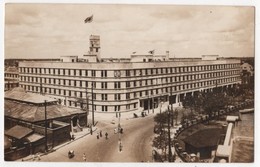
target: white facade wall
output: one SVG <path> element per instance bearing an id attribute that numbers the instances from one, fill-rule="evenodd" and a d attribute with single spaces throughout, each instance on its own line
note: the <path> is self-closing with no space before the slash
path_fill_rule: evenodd
<path id="1" fill-rule="evenodd" d="M 147 99 L 147 96 L 153 97 L 157 97 L 163 94 L 169 95 L 170 93 L 174 95 L 182 93 L 196 91 L 202 89 L 208 89 L 216 86 L 214 81 L 218 80 L 220 82 L 219 86 L 233 84 L 240 82 L 239 76 L 240 66 L 240 61 L 236 60 L 217 60 L 219 61 L 168 62 L 133 63 L 65 63 L 57 62 L 53 63 L 41 62 L 20 62 L 19 66 L 21 73 L 21 86 L 32 92 L 39 92 L 39 82 L 41 77 L 47 95 L 58 97 L 63 100 L 63 104 L 69 105 L 69 101 L 71 101 L 71 107 L 74 107 L 74 101 L 81 96 L 85 98 L 85 92 L 87 91 L 90 96 L 89 101 L 91 104 L 91 85 L 93 81 L 96 85 L 93 91 L 96 97 L 94 103 L 97 111 L 101 111 L 103 106 L 107 106 L 108 112 L 114 112 L 116 106 L 120 106 L 120 112 L 136 110 L 140 107 L 140 99 Z M 107 94 L 107 101 L 105 102 L 101 99 L 102 94 Z M 115 82 L 120 82 L 120 88 L 115 89 Z M 101 83 L 107 83 L 107 88 L 101 88 Z M 120 100 L 115 100 L 115 94 L 120 94 Z M 92 70 L 95 70 L 96 74 L 95 77 L 92 77 Z M 130 82 L 130 89 L 126 87 L 126 82 Z M 106 76 L 101 77 L 102 72 L 106 71 Z M 128 92 L 130 96 L 130 99 L 126 99 L 126 95 Z M 120 75 L 116 76 L 114 74 L 120 70 Z M 229 64 L 234 64 L 237 66 L 232 65 L 232 70 Z M 88 85 L 86 89 L 86 81 Z M 136 86 L 133 85 L 135 81 Z M 137 107 L 134 109 L 134 105 Z"/>

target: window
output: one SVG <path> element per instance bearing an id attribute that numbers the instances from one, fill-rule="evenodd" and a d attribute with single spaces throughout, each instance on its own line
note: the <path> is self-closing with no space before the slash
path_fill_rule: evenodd
<path id="1" fill-rule="evenodd" d="M 102 111 L 107 111 L 107 106 L 102 106 Z"/>
<path id="2" fill-rule="evenodd" d="M 92 82 L 92 87 L 95 88 L 96 88 L 96 82 Z"/>
<path id="3" fill-rule="evenodd" d="M 115 82 L 114 84 L 114 88 L 117 89 L 121 87 L 120 82 Z"/>
<path id="4" fill-rule="evenodd" d="M 101 73 L 101 77 L 107 77 L 107 71 L 106 70 L 102 70 Z"/>
<path id="5" fill-rule="evenodd" d="M 129 111 L 130 107 L 130 104 L 127 104 L 126 106 L 126 110 L 127 108 Z"/>
<path id="6" fill-rule="evenodd" d="M 79 75 L 82 76 L 82 70 L 79 70 Z"/>
<path id="7" fill-rule="evenodd" d="M 96 72 L 97 71 L 93 70 L 91 72 L 92 77 L 95 77 L 96 76 Z"/>
<path id="8" fill-rule="evenodd" d="M 107 94 L 101 94 L 102 100 L 106 101 L 107 99 Z"/>
<path id="9" fill-rule="evenodd" d="M 126 99 L 130 99 L 130 93 L 126 93 Z"/>
<path id="10" fill-rule="evenodd" d="M 102 90 L 103 89 L 107 89 L 107 82 L 102 82 L 101 85 Z"/>
<path id="11" fill-rule="evenodd" d="M 139 81 L 140 88 L 142 85 L 142 81 L 143 80 Z"/>
<path id="12" fill-rule="evenodd" d="M 127 80 L 126 85 L 127 88 L 130 87 L 130 81 L 128 81 Z"/>
<path id="13" fill-rule="evenodd" d="M 142 70 L 140 68 L 139 72 L 139 75 L 142 76 Z"/>
<path id="14" fill-rule="evenodd" d="M 126 76 L 130 76 L 130 70 L 126 70 Z"/>
<path id="15" fill-rule="evenodd" d="M 115 111 L 120 111 L 120 106 L 118 105 L 119 106 L 115 106 Z"/>
<path id="16" fill-rule="evenodd" d="M 115 94 L 115 101 L 120 100 L 121 100 L 121 98 L 120 94 Z"/>

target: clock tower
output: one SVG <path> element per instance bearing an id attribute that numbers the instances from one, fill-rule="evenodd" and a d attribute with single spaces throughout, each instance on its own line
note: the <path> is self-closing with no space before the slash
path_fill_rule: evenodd
<path id="1" fill-rule="evenodd" d="M 90 38 L 90 54 L 94 55 L 98 55 L 97 56 L 98 61 L 100 61 L 100 36 L 96 35 L 91 35 Z"/>

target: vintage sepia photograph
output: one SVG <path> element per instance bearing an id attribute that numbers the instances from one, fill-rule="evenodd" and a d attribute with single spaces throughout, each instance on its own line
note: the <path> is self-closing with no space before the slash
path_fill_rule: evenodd
<path id="1" fill-rule="evenodd" d="M 4 129 L 4 162 L 16 162 L 20 164 L 31 162 L 73 162 L 84 163 L 103 162 L 151 163 L 254 163 L 256 159 L 255 152 L 255 6 L 209 5 L 141 4 L 33 3 L 4 3 L 4 22 Z"/>

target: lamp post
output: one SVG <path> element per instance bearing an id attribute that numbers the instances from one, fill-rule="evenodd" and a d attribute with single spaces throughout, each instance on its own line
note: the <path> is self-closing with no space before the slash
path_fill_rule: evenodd
<path id="1" fill-rule="evenodd" d="M 86 86 L 86 125 L 88 125 L 88 120 L 89 106 L 89 100 L 87 88 Z"/>
<path id="2" fill-rule="evenodd" d="M 148 93 L 148 113 L 149 115 L 150 105 L 149 92 Z"/>
<path id="3" fill-rule="evenodd" d="M 44 104 L 45 111 L 44 109 L 45 113 L 45 150 L 47 153 L 48 149 L 47 142 L 48 144 L 47 137 L 47 102 L 45 99 Z"/>
<path id="4" fill-rule="evenodd" d="M 93 80 L 91 86 L 92 84 L 91 92 L 92 90 L 92 125 L 94 125 L 94 100 L 93 87 Z"/>
<path id="5" fill-rule="evenodd" d="M 171 162 L 172 161 L 172 157 L 171 144 L 170 128 L 170 111 L 168 107 L 168 161 Z"/>
<path id="6" fill-rule="evenodd" d="M 119 112 L 117 112 L 118 114 L 117 113 L 118 117 L 118 140 L 119 148 L 119 152 L 123 151 L 122 150 L 122 146 L 121 137 L 121 127 L 120 123 L 121 113 Z"/>

